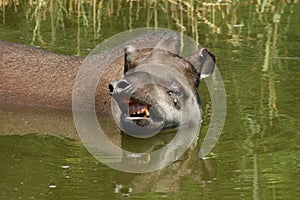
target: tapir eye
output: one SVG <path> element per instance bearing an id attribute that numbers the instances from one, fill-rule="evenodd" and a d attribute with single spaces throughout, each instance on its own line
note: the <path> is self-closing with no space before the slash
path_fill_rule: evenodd
<path id="1" fill-rule="evenodd" d="M 171 89 L 173 90 L 169 90 L 166 92 L 170 95 L 174 95 L 178 97 L 182 96 L 182 92 L 178 91 L 180 90 L 175 90 Z"/>
<path id="2" fill-rule="evenodd" d="M 174 92 L 169 90 L 169 91 L 166 92 L 170 95 L 173 95 L 174 93 Z"/>
<path id="3" fill-rule="evenodd" d="M 178 97 L 182 96 L 182 93 L 173 91 L 171 90 L 170 89 L 167 93 L 170 95 L 173 100 L 173 101 L 175 108 L 180 109 L 180 105 L 178 99 Z"/>

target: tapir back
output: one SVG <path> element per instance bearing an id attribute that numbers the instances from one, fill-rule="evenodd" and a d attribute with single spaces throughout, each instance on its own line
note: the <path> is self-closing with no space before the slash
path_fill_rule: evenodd
<path id="1" fill-rule="evenodd" d="M 11 104 L 16 104 L 36 106 L 43 106 L 61 108 L 63 109 L 70 108 L 71 102 L 71 91 L 76 75 L 76 73 L 83 59 L 84 58 L 69 56 L 65 56 L 47 52 L 46 51 L 35 48 L 8 42 L 0 41 L 0 56 L 1 54 L 0 63 L 0 103 Z"/>

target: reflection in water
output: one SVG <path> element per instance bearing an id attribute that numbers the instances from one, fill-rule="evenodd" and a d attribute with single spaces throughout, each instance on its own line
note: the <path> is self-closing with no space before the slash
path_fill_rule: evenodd
<path id="1" fill-rule="evenodd" d="M 184 126 L 178 129 L 172 130 L 166 130 L 159 134 L 153 137 L 145 139 L 131 137 L 124 133 L 120 133 L 112 119 L 106 119 L 102 117 L 100 121 L 108 137 L 114 144 L 128 151 L 123 154 L 122 163 L 132 167 L 140 166 L 142 168 L 151 165 L 157 165 L 164 164 L 166 158 L 176 159 L 177 161 L 160 170 L 152 172 L 138 174 L 134 174 L 123 172 L 117 172 L 114 182 L 114 192 L 127 196 L 131 193 L 143 193 L 152 191 L 159 192 L 176 192 L 180 191 L 179 181 L 182 177 L 186 176 L 190 177 L 198 183 L 203 184 L 216 178 L 215 161 L 213 158 L 199 159 L 198 154 L 199 149 L 197 133 L 199 133 L 199 126 Z M 67 152 L 79 153 L 83 151 L 84 147 L 80 145 L 78 150 L 78 142 L 70 140 L 64 139 L 64 137 L 69 137 L 79 140 L 75 132 L 73 119 L 71 113 L 65 111 L 42 109 L 26 107 L 3 107 L 1 109 L 2 116 L 1 121 L 2 125 L 1 134 L 15 134 L 44 133 L 65 136 L 61 138 L 52 137 L 45 135 L 38 135 L 32 134 L 21 137 L 3 136 L 0 140 L 4 142 L 2 148 L 4 149 L 11 145 L 15 147 L 21 159 L 23 155 L 29 154 L 33 158 L 37 156 L 44 156 L 37 162 L 24 163 L 26 171 L 35 166 L 37 169 L 37 173 L 31 173 L 32 177 L 39 176 L 40 172 L 44 170 L 50 173 L 57 171 L 56 167 L 45 170 L 49 164 L 60 165 L 63 171 L 68 171 L 74 167 L 80 167 L 81 159 L 81 155 L 77 158 L 67 158 L 64 162 L 52 160 L 58 155 L 64 160 L 64 156 L 69 157 Z M 43 186 L 52 189 L 61 187 L 57 179 L 45 178 L 44 180 L 50 181 L 48 186 Z M 15 165 L 24 165 L 21 163 L 13 161 L 2 167 L 14 166 L 12 170 L 9 170 L 9 174 L 14 174 Z M 78 178 L 86 171 L 84 170 L 77 175 L 64 174 L 64 178 L 69 179 Z M 182 147 L 184 151 L 186 147 L 186 140 L 193 143 L 181 157 Z M 10 155 L 15 156 L 14 152 L 8 151 L 7 157 Z M 159 149 L 163 149 L 159 154 L 155 153 Z M 8 179 L 9 182 L 13 183 L 15 179 Z M 65 148 L 65 152 L 61 152 L 61 147 Z M 191 137 L 187 135 L 193 136 L 194 140 L 190 141 Z M 22 174 L 22 177 L 26 179 L 26 174 Z M 49 152 L 44 148 L 51 148 Z M 42 140 L 42 143 L 34 140 Z M 47 146 L 42 147 L 47 142 Z M 38 162 L 45 163 L 40 165 Z M 114 157 L 108 159 L 114 160 Z M 32 167 L 27 168 L 27 165 Z"/>
<path id="2" fill-rule="evenodd" d="M 194 122 L 189 121 L 189 123 L 186 121 L 172 133 L 167 134 L 163 133 L 158 135 L 168 136 L 171 139 L 164 138 L 163 140 L 159 137 L 154 136 L 148 139 L 141 139 L 134 142 L 139 143 L 144 147 L 151 146 L 152 151 L 147 150 L 146 152 L 139 150 L 131 152 L 113 144 L 106 136 L 115 135 L 111 130 L 105 129 L 95 122 L 95 118 L 93 113 L 83 112 L 85 113 L 81 113 L 81 121 L 78 120 L 80 127 L 78 130 L 81 140 L 91 154 L 96 158 L 106 165 L 118 170 L 134 173 L 144 173 L 161 169 L 176 161 L 181 156 L 197 137 L 199 133 L 200 127 L 199 119 Z M 157 145 L 152 144 L 155 140 L 159 140 L 165 144 L 160 147 L 162 148 L 157 148 Z M 128 147 L 122 138 L 121 147 Z M 101 124 L 107 126 L 106 122 Z M 132 145 L 137 147 L 139 145 Z"/>
<path id="3" fill-rule="evenodd" d="M 15 134 L 22 135 L 32 133 L 50 134 L 55 135 L 78 139 L 78 138 L 72 117 L 72 113 L 69 111 L 59 110 L 40 108 L 36 108 L 21 106 L 14 106 L 0 105 L 0 122 L 1 124 L 0 135 L 10 135 Z"/>
<path id="4" fill-rule="evenodd" d="M 151 192 L 160 193 L 169 193 L 180 192 L 181 188 L 180 181 L 183 177 L 190 178 L 198 184 L 203 185 L 211 181 L 215 178 L 216 172 L 215 166 L 214 159 L 209 159 L 205 160 L 201 160 L 200 165 L 198 165 L 196 169 L 192 165 L 193 161 L 195 164 L 195 160 L 184 161 L 180 161 L 173 165 L 164 169 L 154 172 L 143 174 L 133 174 L 122 172 L 120 172 L 119 176 L 116 181 L 115 188 L 115 193 L 120 193 L 125 196 L 129 196 L 132 192 L 134 194 Z M 190 156 L 189 159 L 193 159 Z"/>
<path id="5" fill-rule="evenodd" d="M 23 136 L 1 136 L 0 141 L 0 146 L 2 153 L 0 159 L 12 158 L 1 166 L 6 172 L 4 177 L 6 186 L 1 187 L 9 191 L 11 187 L 18 188 L 14 192 L 5 195 L 6 199 L 12 196 L 25 198 L 30 196 L 39 197 L 59 196 L 63 197 L 76 195 L 78 198 L 90 195 L 84 190 L 79 191 L 75 188 L 88 184 L 93 190 L 93 196 L 98 194 L 99 190 L 108 194 L 113 193 L 123 196 L 142 194 L 150 192 L 171 193 L 180 191 L 180 181 L 183 177 L 187 177 L 201 185 L 213 180 L 216 176 L 216 160 L 212 158 L 208 158 L 204 160 L 198 157 L 199 146 L 196 137 L 189 149 L 174 163 L 160 170 L 152 172 L 136 174 L 116 171 L 108 168 L 92 158 L 86 151 L 83 145 L 76 140 L 71 140 L 63 138 L 46 135 L 40 135 L 31 134 Z M 164 147 L 174 139 L 177 130 L 161 133 L 152 138 L 144 139 L 133 138 L 125 134 L 121 134 L 121 147 L 131 151 L 133 156 L 129 158 L 131 165 L 146 165 L 151 163 L 151 152 Z M 169 151 L 163 151 L 162 156 L 174 156 L 174 148 Z M 144 156 L 136 157 L 134 152 L 142 152 Z M 111 187 L 103 188 L 108 183 L 112 183 Z M 40 187 L 39 191 L 27 188 Z M 182 133 L 187 134 L 188 128 Z M 127 160 L 129 155 L 124 154 Z M 181 148 L 179 143 L 177 148 Z M 64 188 L 68 188 L 67 192 Z"/>
<path id="6" fill-rule="evenodd" d="M 115 192 L 127 196 L 131 193 L 138 193 L 157 192 L 161 193 L 180 192 L 180 185 L 179 183 L 181 178 L 186 176 L 191 178 L 199 184 L 203 184 L 216 178 L 216 164 L 214 158 L 198 159 L 197 139 L 195 139 L 192 145 L 181 158 L 174 163 L 163 169 L 156 171 L 147 173 L 135 174 L 136 173 L 119 172 L 115 184 Z M 131 165 L 142 164 L 148 165 L 151 159 L 151 154 L 146 152 L 152 152 L 164 146 L 174 138 L 175 130 L 161 133 L 152 138 L 144 139 L 140 139 L 131 137 L 126 134 L 122 135 L 122 147 L 128 151 L 137 152 L 144 152 L 144 156 L 138 157 L 132 156 Z M 163 156 L 173 156 L 169 154 Z M 174 151 L 168 153 L 174 153 Z"/>

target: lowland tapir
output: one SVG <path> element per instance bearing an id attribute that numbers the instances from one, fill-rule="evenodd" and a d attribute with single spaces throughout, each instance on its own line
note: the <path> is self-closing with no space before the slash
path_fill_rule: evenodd
<path id="1" fill-rule="evenodd" d="M 186 58 L 179 56 L 180 46 L 180 36 L 172 31 L 154 32 L 154 31 L 137 37 L 113 49 L 107 54 L 98 56 L 99 61 L 97 65 L 101 66 L 101 59 L 109 59 L 110 55 L 122 55 L 113 61 L 104 73 L 99 79 L 95 97 L 96 110 L 100 115 L 107 114 L 113 111 L 118 113 L 112 113 L 120 118 L 121 129 L 134 136 L 140 134 L 141 130 L 149 134 L 165 128 L 177 127 L 185 116 L 182 116 L 182 110 L 188 111 L 196 106 L 201 110 L 201 104 L 198 92 L 198 86 L 201 79 L 212 74 L 215 66 L 215 56 L 207 50 L 203 48 Z M 35 48 L 8 42 L 0 41 L 0 105 L 17 104 L 25 106 L 43 107 L 72 110 L 72 93 L 77 72 L 85 57 L 59 55 Z M 115 108 L 111 110 L 111 99 L 113 103 Z"/>

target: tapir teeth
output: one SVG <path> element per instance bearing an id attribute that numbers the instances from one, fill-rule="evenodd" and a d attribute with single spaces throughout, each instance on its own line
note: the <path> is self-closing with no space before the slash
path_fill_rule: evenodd
<path id="1" fill-rule="evenodd" d="M 145 109 L 145 113 L 147 117 L 149 117 L 149 113 L 148 109 Z"/>
<path id="2" fill-rule="evenodd" d="M 149 118 L 149 106 L 135 101 L 130 101 L 128 109 L 128 113 L 130 117 L 142 117 Z"/>

